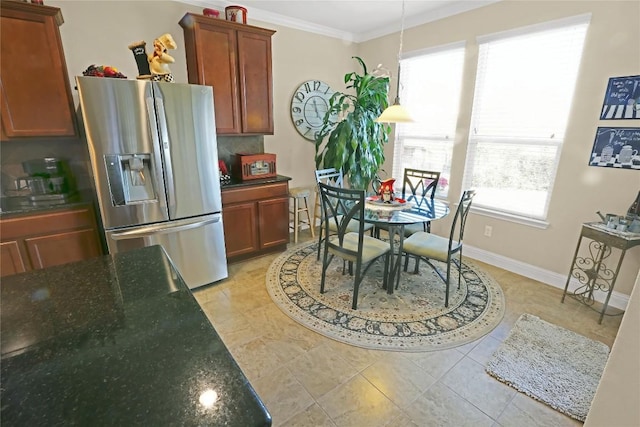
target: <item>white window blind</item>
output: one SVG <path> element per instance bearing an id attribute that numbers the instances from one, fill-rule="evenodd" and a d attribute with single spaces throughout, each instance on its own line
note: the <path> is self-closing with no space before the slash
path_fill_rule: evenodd
<path id="1" fill-rule="evenodd" d="M 445 197 L 448 193 L 451 165 L 451 159 L 460 103 L 464 54 L 464 43 L 458 43 L 433 50 L 418 52 L 401 61 L 401 102 L 414 119 L 415 123 L 396 125 L 393 168 L 393 176 L 401 183 L 405 168 L 410 168 L 441 172 L 441 180 L 435 195 Z"/>
<path id="2" fill-rule="evenodd" d="M 588 17 L 581 17 L 577 23 L 575 18 L 563 25 L 556 23 L 515 35 L 506 34 L 480 42 L 474 101 L 464 179 L 464 188 L 476 188 L 474 206 L 543 221 L 546 217 L 568 119 L 588 24 Z"/>

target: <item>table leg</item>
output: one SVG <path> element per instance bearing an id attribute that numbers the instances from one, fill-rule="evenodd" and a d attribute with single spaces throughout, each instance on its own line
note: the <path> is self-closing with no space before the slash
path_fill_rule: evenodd
<path id="1" fill-rule="evenodd" d="M 589 242 L 588 249 L 589 255 L 584 257 L 579 257 L 578 254 L 582 240 L 582 235 L 579 240 L 566 284 L 561 302 L 563 302 L 568 291 L 569 281 L 573 276 L 582 284 L 572 292 L 570 295 L 585 305 L 592 306 L 595 302 L 595 297 L 594 292 L 598 290 L 606 293 L 605 301 L 600 312 L 599 323 L 601 323 L 606 311 L 626 250 L 622 250 L 615 272 L 605 265 L 604 260 L 609 258 L 612 254 L 612 248 L 608 245 L 602 242 L 595 240 Z"/>
<path id="2" fill-rule="evenodd" d="M 608 306 L 609 301 L 614 288 L 617 277 L 624 257 L 626 252 L 626 249 L 622 250 L 617 267 L 612 279 L 611 284 L 606 297 L 599 319 L 599 324 L 601 324 L 603 317 Z"/>
<path id="3" fill-rule="evenodd" d="M 571 277 L 572 277 L 572 271 L 574 270 L 576 263 L 576 261 L 579 250 L 582 240 L 582 236 L 580 236 L 577 244 L 573 259 L 571 265 L 570 271 L 566 282 L 563 294 L 561 301 L 561 303 L 564 303 L 565 297 L 566 296 Z"/>
<path id="4" fill-rule="evenodd" d="M 390 224 L 388 228 L 388 233 L 390 241 L 390 261 L 389 272 L 387 278 L 387 293 L 392 295 L 394 288 L 399 282 L 400 275 L 404 234 L 404 225 L 392 225 Z M 397 251 L 396 249 L 396 245 L 395 236 L 398 236 Z"/>

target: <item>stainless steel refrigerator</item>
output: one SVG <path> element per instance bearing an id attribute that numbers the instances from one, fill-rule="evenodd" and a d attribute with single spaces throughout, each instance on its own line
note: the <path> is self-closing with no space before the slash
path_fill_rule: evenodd
<path id="1" fill-rule="evenodd" d="M 92 171 L 109 253 L 158 244 L 162 245 L 191 289 L 228 277 L 225 251 L 212 88 L 208 86 L 95 77 L 76 77 L 80 105 L 91 159 Z"/>

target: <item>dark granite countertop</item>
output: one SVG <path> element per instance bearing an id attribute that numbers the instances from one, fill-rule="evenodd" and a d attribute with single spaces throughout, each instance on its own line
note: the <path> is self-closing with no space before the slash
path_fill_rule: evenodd
<path id="1" fill-rule="evenodd" d="M 247 426 L 271 424 L 271 417 L 160 246 L 152 246 L 127 252 L 2 278 L 0 289 L 1 331 L 1 419 L 3 425 L 203 425 Z M 217 392 L 217 400 L 210 408 L 201 403 L 202 395 L 210 395 Z"/>
<path id="2" fill-rule="evenodd" d="M 276 177 L 262 179 L 258 179 L 245 181 L 239 181 L 234 178 L 228 183 L 220 185 L 223 192 L 227 189 L 234 188 L 250 186 L 261 185 L 280 182 L 290 181 L 292 178 L 285 176 L 281 175 L 277 175 Z"/>
<path id="3" fill-rule="evenodd" d="M 95 194 L 90 190 L 83 190 L 69 197 L 67 201 L 63 203 L 52 203 L 48 204 L 44 202 L 37 204 L 30 203 L 27 197 L 0 197 L 0 218 L 4 218 L 28 215 L 82 207 L 88 204 L 95 204 Z"/>

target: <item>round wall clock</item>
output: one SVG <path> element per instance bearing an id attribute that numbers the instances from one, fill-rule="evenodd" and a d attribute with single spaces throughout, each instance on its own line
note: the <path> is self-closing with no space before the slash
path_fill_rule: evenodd
<path id="1" fill-rule="evenodd" d="M 322 127 L 324 117 L 329 108 L 329 101 L 334 92 L 327 83 L 317 80 L 310 80 L 301 84 L 296 90 L 291 100 L 291 114 L 292 120 L 298 132 L 306 139 L 314 141 L 317 133 Z"/>

